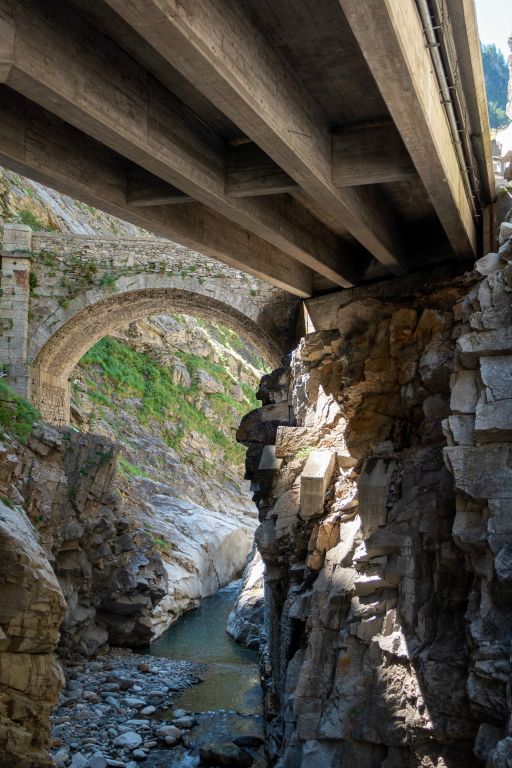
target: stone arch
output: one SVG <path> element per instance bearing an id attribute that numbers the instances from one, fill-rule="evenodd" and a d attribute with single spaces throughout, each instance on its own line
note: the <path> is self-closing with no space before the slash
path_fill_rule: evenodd
<path id="1" fill-rule="evenodd" d="M 227 325 L 253 344 L 272 367 L 279 365 L 283 352 L 273 338 L 253 319 L 224 301 L 189 290 L 168 288 L 143 288 L 110 295 L 89 303 L 77 311 L 71 305 L 62 316 L 61 321 L 52 333 L 47 329 L 35 334 L 29 341 L 32 363 L 32 399 L 41 412 L 44 419 L 51 423 L 63 425 L 69 422 L 70 403 L 69 378 L 74 368 L 84 354 L 98 341 L 111 332 L 136 320 L 152 315 L 178 313 L 188 314 Z"/>

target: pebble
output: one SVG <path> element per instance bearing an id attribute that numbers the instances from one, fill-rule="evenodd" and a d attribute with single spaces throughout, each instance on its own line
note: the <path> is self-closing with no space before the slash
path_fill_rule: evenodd
<path id="1" fill-rule="evenodd" d="M 138 747 L 142 742 L 142 737 L 137 733 L 133 731 L 129 731 L 120 735 L 114 740 L 114 744 L 119 747 L 123 748 L 134 749 Z M 82 766 L 78 766 L 75 768 L 82 768 Z"/>
<path id="2" fill-rule="evenodd" d="M 79 752 L 78 752 L 73 755 L 69 768 L 86 768 L 88 763 L 87 759 Z"/>
<path id="3" fill-rule="evenodd" d="M 87 768 L 107 768 L 107 761 L 103 755 L 94 755 L 89 759 Z"/>
<path id="4" fill-rule="evenodd" d="M 124 700 L 124 703 L 128 706 L 135 708 L 140 708 L 145 706 L 146 702 L 143 700 L 138 698 L 126 696 Z"/>
<path id="5" fill-rule="evenodd" d="M 156 735 L 161 738 L 173 738 L 177 739 L 181 737 L 181 733 L 180 729 L 172 725 L 167 725 L 159 727 L 156 731 Z"/>
<path id="6" fill-rule="evenodd" d="M 69 753 L 67 749 L 61 749 L 53 755 L 53 759 L 55 764 L 58 768 L 62 768 L 67 765 L 69 758 Z"/>
<path id="7" fill-rule="evenodd" d="M 192 716 L 183 716 L 178 718 L 173 719 L 173 723 L 176 727 L 188 729 L 192 728 L 197 722 L 196 718 Z"/>
<path id="8" fill-rule="evenodd" d="M 148 717 L 172 708 L 174 694 L 199 681 L 201 668 L 193 663 L 148 657 L 147 671 L 136 670 L 145 658 L 126 650 L 117 649 L 109 652 L 106 661 L 86 661 L 74 666 L 59 705 L 53 713 L 52 754 L 56 768 L 136 768 L 143 764 L 153 749 L 172 746 L 182 739 L 182 731 L 167 720 L 153 720 Z M 173 710 L 184 716 L 190 714 L 183 710 Z M 155 732 L 163 728 L 170 729 L 159 735 Z"/>

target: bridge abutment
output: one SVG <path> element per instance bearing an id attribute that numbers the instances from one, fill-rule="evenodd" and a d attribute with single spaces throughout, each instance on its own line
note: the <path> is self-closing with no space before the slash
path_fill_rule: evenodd
<path id="1" fill-rule="evenodd" d="M 70 413 L 70 382 L 65 378 L 53 375 L 39 367 L 29 367 L 30 385 L 30 398 L 37 407 L 44 421 L 57 426 L 63 426 L 69 423 Z"/>
<path id="2" fill-rule="evenodd" d="M 31 376 L 27 358 L 29 327 L 30 284 L 32 231 L 28 226 L 21 224 L 5 224 L 4 229 L 1 256 L 0 289 L 0 315 L 1 319 L 0 342 L 0 361 L 6 381 L 18 394 L 30 398 L 31 390 L 30 380 Z"/>

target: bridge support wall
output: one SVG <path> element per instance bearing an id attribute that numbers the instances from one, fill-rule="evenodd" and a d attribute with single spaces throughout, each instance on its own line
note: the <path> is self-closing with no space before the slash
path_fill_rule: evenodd
<path id="1" fill-rule="evenodd" d="M 5 224 L 1 255 L 0 289 L 0 361 L 6 381 L 18 393 L 27 398 L 30 394 L 30 372 L 27 363 L 27 352 L 29 328 L 30 280 L 31 260 L 31 246 L 32 232 L 29 226 L 19 224 Z"/>
<path id="2" fill-rule="evenodd" d="M 69 423 L 70 413 L 70 383 L 66 378 L 53 375 L 37 366 L 29 367 L 30 398 L 41 412 L 43 420 L 57 426 L 63 426 Z"/>

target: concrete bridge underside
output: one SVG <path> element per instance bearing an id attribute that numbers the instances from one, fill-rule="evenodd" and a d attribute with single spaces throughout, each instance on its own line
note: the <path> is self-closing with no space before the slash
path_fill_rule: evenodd
<path id="1" fill-rule="evenodd" d="M 473 259 L 481 248 L 487 209 L 494 195 L 485 96 L 473 0 L 195 0 L 139 0 L 0 0 L 0 162 L 19 172 L 303 297 L 422 269 L 436 262 Z"/>

